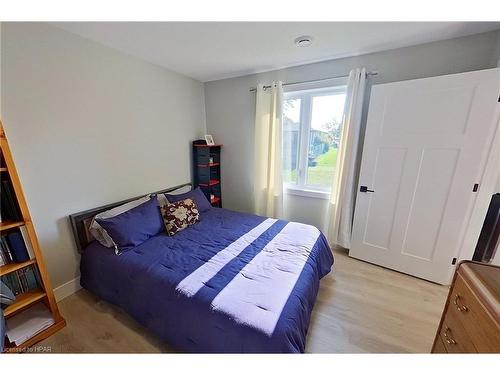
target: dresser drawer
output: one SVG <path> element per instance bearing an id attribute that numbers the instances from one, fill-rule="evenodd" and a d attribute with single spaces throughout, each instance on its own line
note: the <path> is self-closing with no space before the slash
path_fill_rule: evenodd
<path id="1" fill-rule="evenodd" d="M 437 338 L 432 350 L 432 353 L 440 354 L 441 353 L 447 353 L 447 351 L 441 337 L 439 337 Z"/>
<path id="2" fill-rule="evenodd" d="M 445 320 L 447 319 L 452 324 L 459 324 L 463 329 L 477 352 L 484 353 L 498 353 L 500 350 L 500 328 L 483 306 L 462 276 L 458 273 L 450 298 Z"/>
<path id="3" fill-rule="evenodd" d="M 452 314 L 447 313 L 444 319 L 439 335 L 443 345 L 448 353 L 476 353 L 477 351 L 474 345 L 468 336 L 459 320 Z"/>

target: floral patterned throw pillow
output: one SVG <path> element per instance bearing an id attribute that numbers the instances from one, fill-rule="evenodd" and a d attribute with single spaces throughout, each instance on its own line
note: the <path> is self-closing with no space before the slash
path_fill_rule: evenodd
<path id="1" fill-rule="evenodd" d="M 187 199 L 168 204 L 161 207 L 161 212 L 168 236 L 173 236 L 178 232 L 199 221 L 199 213 L 198 208 L 193 199 Z"/>

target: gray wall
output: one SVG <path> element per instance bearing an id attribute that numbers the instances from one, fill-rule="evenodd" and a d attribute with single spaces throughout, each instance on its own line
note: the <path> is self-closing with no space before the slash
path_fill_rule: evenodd
<path id="1" fill-rule="evenodd" d="M 67 216 L 72 213 L 159 189 L 190 181 L 190 141 L 205 134 L 203 85 L 197 81 L 134 58 L 54 27 L 36 23 L 2 23 L 2 100 L 3 120 L 52 281 L 54 286 L 58 286 L 78 276 L 79 258 L 74 245 Z"/>
<path id="2" fill-rule="evenodd" d="M 492 52 L 492 59 L 491 64 L 494 65 L 495 65 L 500 67 L 500 32 L 497 32 L 496 44 Z"/>
<path id="3" fill-rule="evenodd" d="M 217 142 L 224 143 L 223 154 L 223 194 L 225 207 L 243 211 L 252 211 L 252 193 L 255 93 L 249 92 L 249 88 L 254 87 L 260 82 L 270 83 L 274 80 L 281 80 L 285 82 L 319 79 L 348 73 L 350 69 L 363 66 L 370 70 L 377 70 L 380 74 L 372 79 L 373 84 L 427 77 L 495 67 L 500 51 L 498 44 L 499 31 L 465 37 L 354 57 L 329 61 L 205 83 L 205 99 L 207 126 L 208 133 L 213 134 Z M 317 226 L 322 230 L 327 205 L 325 200 L 292 196 L 287 196 L 286 201 L 285 214 L 288 219 L 303 221 Z"/>

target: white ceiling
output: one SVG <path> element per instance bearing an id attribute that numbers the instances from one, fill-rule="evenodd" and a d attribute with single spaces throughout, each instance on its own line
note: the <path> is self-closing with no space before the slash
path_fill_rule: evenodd
<path id="1" fill-rule="evenodd" d="M 65 22 L 54 25 L 105 45 L 130 54 L 201 81 L 207 81 L 265 71 L 312 62 L 352 56 L 468 35 L 492 30 L 500 29 L 500 23 L 450 22 L 400 22 L 396 23 L 384 22 L 270 22 L 87 22 L 73 23 Z M 305 48 L 299 48 L 294 45 L 294 39 L 302 35 L 311 35 L 314 39 L 312 46 Z"/>

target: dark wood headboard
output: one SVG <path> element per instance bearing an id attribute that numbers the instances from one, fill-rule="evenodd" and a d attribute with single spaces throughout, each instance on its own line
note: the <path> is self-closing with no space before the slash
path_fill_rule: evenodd
<path id="1" fill-rule="evenodd" d="M 192 183 L 185 183 L 180 185 L 179 185 L 162 190 L 150 193 L 146 193 L 139 196 L 117 202 L 80 212 L 69 215 L 69 217 L 75 242 L 78 250 L 80 254 L 93 239 L 88 230 L 90 224 L 94 216 L 100 213 L 150 194 L 158 194 L 172 192 L 187 186 L 192 187 Z"/>

